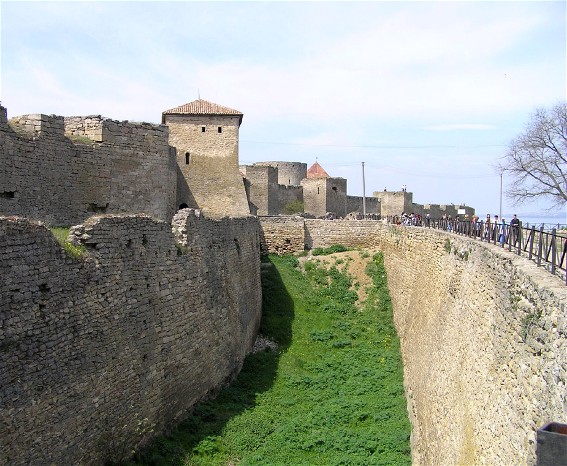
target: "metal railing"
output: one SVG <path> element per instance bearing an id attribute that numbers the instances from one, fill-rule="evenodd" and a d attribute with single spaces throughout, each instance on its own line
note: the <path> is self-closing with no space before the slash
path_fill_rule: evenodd
<path id="1" fill-rule="evenodd" d="M 497 245 L 535 262 L 538 267 L 543 267 L 551 273 L 563 277 L 567 286 L 567 231 L 558 233 L 555 227 L 547 231 L 542 224 L 537 230 L 534 224 L 526 229 L 520 221 L 518 227 L 503 223 L 496 224 L 482 221 L 475 222 L 462 220 L 440 219 L 415 219 L 403 222 L 399 222 L 397 217 L 389 217 L 387 222 L 412 226 L 439 229 Z"/>

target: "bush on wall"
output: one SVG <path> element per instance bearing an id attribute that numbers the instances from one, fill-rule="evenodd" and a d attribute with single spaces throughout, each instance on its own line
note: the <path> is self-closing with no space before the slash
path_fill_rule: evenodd
<path id="1" fill-rule="evenodd" d="M 285 205 L 284 209 L 284 213 L 290 215 L 296 214 L 305 212 L 304 211 L 304 204 L 303 202 L 298 200 L 294 200 Z"/>

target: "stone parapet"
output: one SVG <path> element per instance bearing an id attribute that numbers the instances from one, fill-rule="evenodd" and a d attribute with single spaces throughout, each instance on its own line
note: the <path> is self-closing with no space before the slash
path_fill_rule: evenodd
<path id="1" fill-rule="evenodd" d="M 167 126 L 148 123 L 134 123 L 126 121 L 121 122 L 102 117 L 100 116 L 91 116 L 65 117 L 64 122 L 65 134 L 71 138 L 79 136 L 83 136 L 95 142 L 104 142 L 118 146 L 123 145 L 131 147 L 145 148 L 156 151 L 161 151 L 168 147 L 169 130 Z"/>
<path id="2" fill-rule="evenodd" d="M 36 114 L 29 114 L 16 117 L 10 119 L 9 123 L 12 128 L 21 135 L 33 138 L 41 136 L 45 138 L 56 137 L 61 138 L 64 134 L 64 122 L 63 117 L 54 115 Z"/>

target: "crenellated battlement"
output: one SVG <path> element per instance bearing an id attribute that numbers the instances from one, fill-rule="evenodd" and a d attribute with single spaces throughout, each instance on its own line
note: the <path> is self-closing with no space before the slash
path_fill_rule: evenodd
<path id="1" fill-rule="evenodd" d="M 76 116 L 64 118 L 64 127 L 65 135 L 72 139 L 78 137 L 85 137 L 95 142 L 113 144 L 119 146 L 124 145 L 153 148 L 152 146 L 162 148 L 168 145 L 169 133 L 169 128 L 165 125 L 159 125 L 148 123 L 135 123 L 127 121 L 119 121 L 95 115 L 93 116 Z"/>
<path id="2" fill-rule="evenodd" d="M 32 138 L 41 137 L 48 138 L 55 137 L 62 138 L 65 132 L 64 125 L 64 118 L 60 116 L 40 114 L 29 114 L 15 117 L 12 118 L 7 121 L 9 125 L 18 135 Z"/>

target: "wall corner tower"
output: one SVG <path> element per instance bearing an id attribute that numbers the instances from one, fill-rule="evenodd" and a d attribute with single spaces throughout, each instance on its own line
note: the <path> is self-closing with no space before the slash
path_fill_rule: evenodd
<path id="1" fill-rule="evenodd" d="M 177 208 L 186 207 L 197 208 L 215 215 L 232 216 L 241 216 L 250 214 L 243 178 L 239 171 L 238 155 L 239 139 L 239 128 L 244 115 L 236 110 L 200 99 L 162 112 L 162 123 L 169 127 L 170 143 L 177 151 L 178 178 L 177 185 Z"/>

